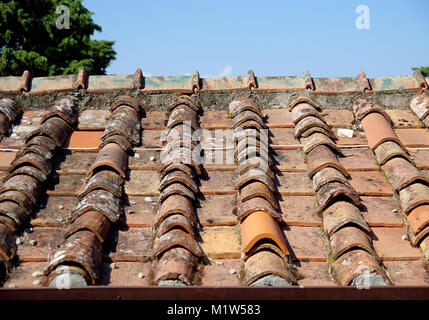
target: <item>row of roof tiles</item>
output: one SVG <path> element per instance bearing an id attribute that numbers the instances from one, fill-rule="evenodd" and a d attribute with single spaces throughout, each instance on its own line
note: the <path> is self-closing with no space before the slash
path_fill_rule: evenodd
<path id="1" fill-rule="evenodd" d="M 329 133 L 329 127 L 323 126 L 323 123 L 320 123 L 320 126 L 314 125 L 306 126 L 303 130 L 299 130 L 300 126 L 296 126 L 297 137 L 301 137 L 306 131 L 311 130 L 315 128 L 319 128 L 323 129 L 322 133 Z M 324 145 L 328 145 L 334 148 L 336 147 L 331 143 L 329 143 L 329 140 L 325 140 L 315 139 L 311 144 L 307 150 L 306 148 L 306 153 L 311 151 L 315 148 L 314 145 L 319 146 Z M 263 271 L 263 267 L 270 264 L 265 263 L 271 259 L 266 257 L 263 259 L 259 259 L 255 261 L 256 265 L 256 269 L 260 268 L 260 271 Z M 293 120 L 297 123 L 302 120 L 305 120 L 308 116 L 302 117 L 302 113 L 297 112 Z M 313 132 L 307 137 L 312 137 L 312 136 L 320 134 L 320 132 Z M 250 121 L 248 120 L 255 121 L 255 119 L 245 119 L 241 124 Z M 262 264 L 257 265 L 261 260 L 266 261 Z M 313 118 L 318 113 L 312 112 Z M 267 255 L 267 252 L 264 252 L 263 255 Z M 341 169 L 340 167 L 336 166 L 334 167 Z M 385 142 L 389 140 L 388 138 Z M 273 262 L 273 267 L 275 264 Z M 382 140 L 385 137 L 383 136 Z M 370 114 L 372 113 L 367 113 Z"/>
<path id="2" fill-rule="evenodd" d="M 145 77 L 139 68 L 134 75 L 88 75 L 82 68 L 77 75 L 52 76 L 48 77 L 36 77 L 32 78 L 29 71 L 25 71 L 22 76 L 0 77 L 0 92 L 10 93 L 26 91 L 30 94 L 40 94 L 52 91 L 67 92 L 83 89 L 89 92 L 103 92 L 120 89 L 137 90 L 148 93 L 162 91 L 186 93 L 192 93 L 215 90 L 231 90 L 247 88 L 262 91 L 271 91 L 308 90 L 319 93 L 366 92 L 376 91 L 407 90 L 419 91 L 428 89 L 429 78 L 425 78 L 418 69 L 412 75 L 391 77 L 372 78 L 368 79 L 363 71 L 359 73 L 357 77 L 327 78 L 312 78 L 308 70 L 300 76 L 288 76 L 256 77 L 251 69 L 245 76 L 210 78 L 201 78 L 196 70 L 192 75 L 176 76 Z"/>

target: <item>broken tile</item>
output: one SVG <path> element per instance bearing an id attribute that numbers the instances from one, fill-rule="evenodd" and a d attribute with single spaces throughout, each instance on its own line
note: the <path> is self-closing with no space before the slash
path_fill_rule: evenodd
<path id="1" fill-rule="evenodd" d="M 414 234 L 418 235 L 429 223 L 429 205 L 422 205 L 415 208 L 408 214 L 407 219 L 409 226 L 413 232 Z"/>

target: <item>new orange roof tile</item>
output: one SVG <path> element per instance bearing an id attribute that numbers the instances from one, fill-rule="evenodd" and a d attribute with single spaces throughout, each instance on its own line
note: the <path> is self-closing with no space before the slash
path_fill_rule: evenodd
<path id="1" fill-rule="evenodd" d="M 259 241 L 264 241 L 270 240 L 275 242 L 280 248 L 284 253 L 289 254 L 288 250 L 287 250 L 284 238 L 278 225 L 276 221 L 270 215 L 265 212 L 261 211 L 256 211 L 251 214 L 242 222 L 240 226 L 242 238 L 241 237 L 242 244 L 242 248 L 243 252 L 247 252 Z"/>
<path id="2" fill-rule="evenodd" d="M 401 144 L 401 139 L 396 135 L 391 126 L 383 115 L 378 112 L 372 112 L 367 115 L 361 120 L 362 125 L 365 131 L 365 134 L 369 144 L 370 148 L 374 150 L 376 148 L 382 143 L 386 141 L 393 141 Z"/>
<path id="3" fill-rule="evenodd" d="M 103 133 L 102 131 L 74 131 L 70 136 L 70 138 L 64 147 L 74 150 L 79 151 L 84 151 L 88 150 L 93 151 L 97 151 L 100 145 L 100 139 Z"/>

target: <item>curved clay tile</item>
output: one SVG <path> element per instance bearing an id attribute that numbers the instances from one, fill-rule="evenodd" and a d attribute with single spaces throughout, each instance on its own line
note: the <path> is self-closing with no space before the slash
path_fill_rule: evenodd
<path id="1" fill-rule="evenodd" d="M 79 285 L 98 284 L 100 280 L 101 264 L 103 254 L 102 245 L 107 238 L 112 224 L 118 222 L 123 212 L 122 201 L 123 185 L 127 169 L 129 145 L 124 145 L 123 140 L 136 144 L 140 141 L 140 111 L 138 102 L 130 97 L 120 97 L 114 103 L 111 109 L 112 115 L 101 139 L 104 144 L 92 165 L 87 172 L 87 183 L 78 197 L 79 201 L 72 210 L 72 221 L 65 234 L 66 240 L 56 252 L 54 258 L 50 261 L 45 273 L 48 277 L 50 286 L 54 286 L 61 280 L 62 274 L 61 270 L 73 273 L 72 285 Z M 71 263 L 75 269 L 71 271 L 67 268 Z"/>
<path id="2" fill-rule="evenodd" d="M 393 158 L 398 157 L 402 157 L 408 161 L 412 164 L 414 164 L 414 162 L 408 154 L 406 150 L 397 143 L 393 141 L 388 141 L 381 143 L 374 151 L 379 165 L 383 165 L 388 161 Z"/>
<path id="3" fill-rule="evenodd" d="M 158 189 L 160 193 L 158 200 L 159 205 L 155 219 L 154 226 L 156 235 L 153 247 L 153 256 L 159 258 L 155 270 L 155 285 L 164 285 L 172 281 L 178 285 L 192 285 L 194 276 L 194 268 L 198 259 L 203 257 L 204 253 L 196 239 L 196 229 L 195 204 L 199 190 L 196 179 L 202 172 L 200 166 L 194 159 L 194 151 L 199 149 L 198 142 L 192 140 L 193 132 L 199 128 L 198 112 L 201 106 L 195 100 L 187 96 L 180 96 L 172 101 L 169 107 L 170 113 L 166 129 L 162 132 L 160 141 L 164 144 L 160 155 L 161 165 L 157 168 L 161 179 Z"/>
<path id="4" fill-rule="evenodd" d="M 350 175 L 338 160 L 337 154 L 342 154 L 330 138 L 330 133 L 326 134 L 322 131 L 331 132 L 330 127 L 328 131 L 322 126 L 328 126 L 322 120 L 310 114 L 299 121 L 304 123 L 308 118 L 313 125 L 324 129 L 305 137 L 298 133 L 303 132 L 306 128 L 297 128 L 296 132 L 303 146 L 309 175 L 312 179 L 314 188 L 317 193 L 317 200 L 322 213 L 323 228 L 328 238 L 330 246 L 330 258 L 334 261 L 331 265 L 336 279 L 343 285 L 357 285 L 361 278 L 361 273 L 352 271 L 363 261 L 351 261 L 346 265 L 339 265 L 339 261 L 348 255 L 352 257 L 359 256 L 363 249 L 369 254 L 368 260 L 378 267 L 372 270 L 371 279 L 368 283 L 374 284 L 378 282 L 383 285 L 387 284 L 386 277 L 383 269 L 378 264 L 375 258 L 376 254 L 372 246 L 372 242 L 369 236 L 370 229 L 359 211 L 360 200 L 358 195 L 349 182 Z M 309 125 L 307 131 L 312 130 Z"/>
<path id="5" fill-rule="evenodd" d="M 347 225 L 352 225 L 363 230 L 369 234 L 371 230 L 357 207 L 351 203 L 346 201 L 337 201 L 323 211 L 323 226 L 325 233 L 329 236 L 334 233 L 341 228 Z"/>

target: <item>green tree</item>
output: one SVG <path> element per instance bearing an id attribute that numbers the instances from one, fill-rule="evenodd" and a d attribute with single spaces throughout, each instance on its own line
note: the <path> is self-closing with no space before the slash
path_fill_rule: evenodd
<path id="1" fill-rule="evenodd" d="M 428 77 L 429 77 L 429 67 L 422 67 L 418 68 L 411 68 L 414 70 L 420 70 L 423 76 Z"/>
<path id="2" fill-rule="evenodd" d="M 82 0 L 1 0 L 0 5 L 0 76 L 21 75 L 24 70 L 29 70 L 33 76 L 40 76 L 70 74 L 77 73 L 80 68 L 85 68 L 89 74 L 104 74 L 110 62 L 115 59 L 116 53 L 113 48 L 114 41 L 98 40 L 93 40 L 89 37 L 96 31 L 101 31 L 101 27 L 93 22 L 92 17 L 93 13 L 88 11 L 82 4 Z M 60 5 L 67 6 L 68 16 L 66 11 L 61 9 Z M 64 22 L 69 22 L 68 29 Z"/>

